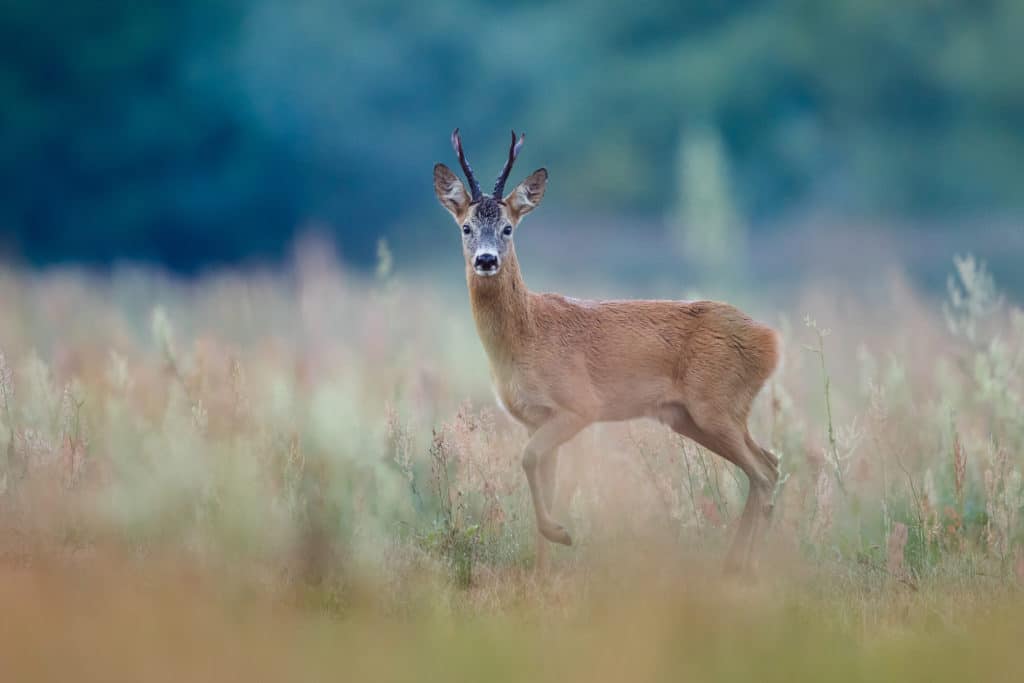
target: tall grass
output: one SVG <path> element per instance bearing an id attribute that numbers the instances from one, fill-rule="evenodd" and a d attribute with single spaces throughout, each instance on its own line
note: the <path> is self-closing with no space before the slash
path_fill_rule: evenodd
<path id="1" fill-rule="evenodd" d="M 781 455 L 783 470 L 760 588 L 733 587 L 714 578 L 746 494 L 746 481 L 728 462 L 650 422 L 595 426 L 562 449 L 558 514 L 573 529 L 576 547 L 556 550 L 551 574 L 534 577 L 532 515 L 518 457 L 526 434 L 493 407 L 486 368 L 463 297 L 451 298 L 426 283 L 395 277 L 386 246 L 372 282 L 347 274 L 316 248 L 301 250 L 288 272 L 219 273 L 188 283 L 140 269 L 103 277 L 67 271 L 0 273 L 0 566 L 14 578 L 28 572 L 59 593 L 70 576 L 112 576 L 103 589 L 183 568 L 229 604 L 237 595 L 364 622 L 394 636 L 430 629 L 441 614 L 454 629 L 452 648 L 488 647 L 497 661 L 521 652 L 571 651 L 616 642 L 658 671 L 679 669 L 686 653 L 710 674 L 746 675 L 750 666 L 715 654 L 641 643 L 612 629 L 615 620 L 637 619 L 643 633 L 665 640 L 704 628 L 747 639 L 776 670 L 800 670 L 795 647 L 834 647 L 852 662 L 868 648 L 895 666 L 910 652 L 941 652 L 940 642 L 955 643 L 960 623 L 1016 603 L 1024 571 L 1022 455 L 1024 431 L 1024 312 L 1003 299 L 980 262 L 958 258 L 944 306 L 895 283 L 887 300 L 864 300 L 813 286 L 784 306 L 754 303 L 787 340 L 785 363 L 756 407 L 752 428 Z M 520 632 L 523 623 L 569 629 L 611 603 L 597 630 L 548 642 Z M 302 631 L 285 625 L 266 638 L 303 638 L 328 661 L 316 638 L 364 637 L 339 624 Z M 931 632 L 942 638 L 901 651 L 887 635 Z M 118 624 L 149 598 L 124 597 L 105 609 Z M 480 618 L 497 630 L 476 639 L 466 629 Z M 998 619 L 984 634 L 999 643 L 1010 633 Z M 583 660 L 564 655 L 573 674 L 590 670 Z M 653 612 L 638 611 L 626 596 L 658 604 Z M 414 625 L 376 620 L 414 616 Z M 787 322 L 806 316 L 809 325 L 797 329 Z M 884 671 L 861 661 L 855 672 Z M 229 629 L 230 613 L 212 617 Z M 28 609 L 8 593 L 11 609 Z M 185 603 L 186 621 L 200 615 Z"/>

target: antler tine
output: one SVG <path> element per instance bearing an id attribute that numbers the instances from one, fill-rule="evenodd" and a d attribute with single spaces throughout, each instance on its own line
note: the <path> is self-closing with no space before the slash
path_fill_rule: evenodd
<path id="1" fill-rule="evenodd" d="M 494 186 L 493 197 L 500 200 L 502 197 L 507 179 L 520 150 L 525 140 L 525 133 L 521 134 L 517 142 L 515 130 L 511 130 L 511 136 L 512 136 L 508 159 L 505 164 Z"/>
<path id="2" fill-rule="evenodd" d="M 456 128 L 451 135 L 451 140 L 453 147 L 457 154 L 461 165 L 469 183 L 471 193 L 472 201 L 476 202 L 480 200 L 482 196 L 482 192 L 470 166 L 466 159 L 463 149 L 460 135 L 459 134 L 459 128 Z"/>

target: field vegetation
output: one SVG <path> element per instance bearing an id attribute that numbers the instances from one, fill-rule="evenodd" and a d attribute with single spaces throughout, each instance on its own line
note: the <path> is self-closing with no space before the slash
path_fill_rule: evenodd
<path id="1" fill-rule="evenodd" d="M 774 519 L 758 579 L 720 577 L 719 567 L 746 492 L 744 476 L 720 459 L 652 422 L 597 425 L 562 449 L 560 507 L 577 545 L 555 550 L 547 574 L 535 574 L 532 516 L 519 458 L 525 432 L 494 408 L 485 362 L 463 294 L 393 272 L 384 249 L 374 278 L 348 273 L 315 244 L 301 247 L 285 270 L 218 271 L 186 282 L 150 269 L 121 269 L 105 276 L 74 270 L 0 271 L 0 668 L 3 680 L 441 680 L 943 680 L 1018 680 L 1024 574 L 1024 312 L 1001 294 L 983 264 L 968 256 L 951 263 L 948 291 L 940 302 L 895 277 L 861 293 L 812 282 L 786 296 L 739 294 L 745 306 L 781 331 L 786 344 L 784 366 L 757 403 L 751 430 L 783 459 Z"/>

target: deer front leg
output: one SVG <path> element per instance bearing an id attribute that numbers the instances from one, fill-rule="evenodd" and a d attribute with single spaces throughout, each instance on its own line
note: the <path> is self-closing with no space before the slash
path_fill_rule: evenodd
<path id="1" fill-rule="evenodd" d="M 558 512 L 555 503 L 555 494 L 558 487 L 557 479 L 559 448 L 553 448 L 539 461 L 538 472 L 540 479 L 540 485 L 547 511 L 552 516 Z M 536 533 L 536 562 L 535 567 L 538 572 L 543 573 L 547 570 L 549 552 L 546 539 L 538 529 Z"/>
<path id="2" fill-rule="evenodd" d="M 586 425 L 587 421 L 573 414 L 563 413 L 555 416 L 539 427 L 531 436 L 524 449 L 522 465 L 528 481 L 537 522 L 538 532 L 550 541 L 571 546 L 571 538 L 564 528 L 550 517 L 548 495 L 545 490 L 546 481 L 542 473 L 554 467 L 546 461 L 555 457 L 554 453 L 558 447 L 573 437 Z"/>

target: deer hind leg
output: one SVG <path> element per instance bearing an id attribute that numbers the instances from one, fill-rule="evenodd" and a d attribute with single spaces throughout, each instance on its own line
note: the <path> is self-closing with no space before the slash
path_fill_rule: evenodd
<path id="1" fill-rule="evenodd" d="M 760 457 L 769 468 L 776 471 L 776 477 L 778 476 L 778 472 L 780 461 L 778 457 L 769 450 L 762 447 L 750 436 L 748 431 L 744 437 L 750 450 Z"/>
<path id="2" fill-rule="evenodd" d="M 587 421 L 575 415 L 567 413 L 560 413 L 551 418 L 540 426 L 531 436 L 524 450 L 522 464 L 528 481 L 536 517 L 538 532 L 549 541 L 571 546 L 571 538 L 562 525 L 554 521 L 550 516 L 549 505 L 544 488 L 542 471 L 547 468 L 554 469 L 554 465 L 546 462 L 557 457 L 554 453 L 558 447 L 573 437 L 586 425 Z M 554 489 L 552 483 L 551 493 L 553 497 Z"/>
<path id="3" fill-rule="evenodd" d="M 760 447 L 752 448 L 750 444 L 756 445 L 750 437 L 743 421 L 727 414 L 717 413 L 709 410 L 694 416 L 684 406 L 673 406 L 672 412 L 664 414 L 671 419 L 665 421 L 677 432 L 688 437 L 739 467 L 748 478 L 749 492 L 739 523 L 735 538 L 726 558 L 725 569 L 727 573 L 753 569 L 756 558 L 756 538 L 759 534 L 760 521 L 765 517 L 773 488 L 778 477 L 777 465 L 765 457 Z"/>
<path id="4" fill-rule="evenodd" d="M 779 467 L 779 459 L 770 451 L 760 446 L 750 435 L 748 431 L 744 428 L 745 440 L 748 449 L 760 463 L 762 471 L 767 478 L 767 482 L 759 491 L 760 498 L 754 511 L 754 522 L 755 528 L 751 534 L 749 545 L 747 561 L 747 568 L 751 571 L 756 570 L 757 561 L 760 555 L 759 546 L 769 528 L 774 508 L 773 495 L 780 476 Z"/>

